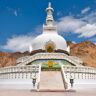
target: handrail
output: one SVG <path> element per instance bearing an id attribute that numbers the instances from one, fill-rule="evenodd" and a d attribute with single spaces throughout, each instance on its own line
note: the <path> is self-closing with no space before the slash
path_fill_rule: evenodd
<path id="1" fill-rule="evenodd" d="M 75 65 L 81 66 L 82 65 L 71 58 L 72 57 L 65 55 L 67 54 L 61 53 L 37 53 L 37 54 L 30 56 L 27 60 L 23 60 L 23 62 L 19 63 L 18 66 L 22 66 L 34 61 L 40 59 L 64 59 L 74 64 Z"/>

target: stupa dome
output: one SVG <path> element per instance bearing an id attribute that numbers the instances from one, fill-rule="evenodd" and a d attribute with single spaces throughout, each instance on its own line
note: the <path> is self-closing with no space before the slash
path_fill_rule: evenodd
<path id="1" fill-rule="evenodd" d="M 66 52 L 67 48 L 67 44 L 64 38 L 61 36 L 55 33 L 50 33 L 52 32 L 48 33 L 44 33 L 38 36 L 33 40 L 32 49 L 35 50 L 41 49 L 45 49 L 46 45 L 49 43 L 53 44 L 55 47 L 54 49 L 57 50 L 58 49 L 65 50 Z"/>
<path id="2" fill-rule="evenodd" d="M 48 8 L 46 8 L 47 15 L 46 19 L 46 23 L 47 24 L 43 25 L 43 30 L 42 34 L 36 37 L 33 41 L 32 45 L 32 49 L 33 51 L 36 50 L 42 49 L 43 50 L 47 50 L 48 49 L 50 51 L 55 50 L 59 50 L 57 49 L 67 51 L 67 45 L 66 41 L 62 36 L 58 34 L 57 29 L 57 28 L 54 23 L 53 14 L 54 9 L 51 7 L 51 3 L 50 2 Z"/>

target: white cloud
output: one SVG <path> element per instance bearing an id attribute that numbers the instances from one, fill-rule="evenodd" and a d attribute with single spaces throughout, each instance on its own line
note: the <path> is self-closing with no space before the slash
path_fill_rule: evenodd
<path id="1" fill-rule="evenodd" d="M 16 10 L 14 10 L 13 14 L 16 16 L 18 16 L 18 14 Z"/>
<path id="2" fill-rule="evenodd" d="M 63 15 L 62 12 L 58 11 L 57 14 L 57 16 L 62 16 Z"/>
<path id="3" fill-rule="evenodd" d="M 79 37 L 91 37 L 95 35 L 96 35 L 96 25 L 94 24 L 86 24 L 86 25 L 76 30 L 78 34 L 79 33 L 80 33 Z"/>
<path id="4" fill-rule="evenodd" d="M 12 52 L 18 51 L 22 52 L 30 50 L 29 49 L 29 47 L 32 43 L 32 41 L 34 37 L 32 36 L 26 35 L 23 35 L 19 36 L 13 36 L 12 38 L 8 39 L 6 44 L 1 47 L 4 49 L 9 50 L 14 51 Z"/>
<path id="5" fill-rule="evenodd" d="M 95 44 L 96 46 L 96 42 L 92 42 Z"/>
<path id="6" fill-rule="evenodd" d="M 69 16 L 65 16 L 67 17 L 60 18 L 58 22 L 57 23 L 57 28 L 59 32 L 63 32 L 61 31 L 66 32 L 72 32 L 77 29 L 81 27 L 86 23 L 78 19 L 73 18 L 75 17 Z"/>
<path id="7" fill-rule="evenodd" d="M 76 41 L 72 41 L 72 43 L 77 44 L 77 42 Z"/>
<path id="8" fill-rule="evenodd" d="M 20 51 L 18 52 L 30 51 L 30 47 L 32 51 L 31 45 L 32 46 L 33 39 L 39 34 L 41 33 L 41 25 L 40 25 L 38 26 L 35 28 L 34 27 L 34 31 L 25 35 L 12 36 L 11 38 L 7 39 L 6 43 L 4 45 L 0 45 L 1 48 L 7 50 L 9 50 L 13 52 L 17 52 Z"/>
<path id="9" fill-rule="evenodd" d="M 42 25 L 38 25 L 34 30 L 34 35 L 38 35 L 42 33 Z"/>
<path id="10" fill-rule="evenodd" d="M 57 23 L 57 28 L 59 32 L 63 32 L 65 35 L 65 32 L 70 32 L 74 34 L 78 34 L 78 37 L 81 38 L 81 37 L 88 38 L 96 35 L 96 13 L 94 12 L 90 13 L 90 14 L 86 16 L 86 15 L 83 17 L 78 19 L 78 18 L 72 16 L 68 16 L 60 18 L 56 23 Z"/>
<path id="11" fill-rule="evenodd" d="M 95 23 L 96 23 L 96 11 L 92 11 L 90 14 L 86 15 L 82 18 L 80 19 L 82 20 L 92 24 Z"/>
<path id="12" fill-rule="evenodd" d="M 18 16 L 18 14 L 20 10 L 19 8 L 15 9 L 13 8 L 7 7 L 7 9 L 9 12 L 10 13 L 15 16 Z"/>
<path id="13" fill-rule="evenodd" d="M 82 11 L 81 9 L 81 14 L 84 14 L 88 12 L 88 10 L 89 12 L 91 8 L 89 7 L 84 8 Z"/>

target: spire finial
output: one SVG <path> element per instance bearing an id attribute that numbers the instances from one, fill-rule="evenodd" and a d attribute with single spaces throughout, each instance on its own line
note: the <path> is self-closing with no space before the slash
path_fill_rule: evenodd
<path id="1" fill-rule="evenodd" d="M 54 10 L 51 6 L 51 1 L 50 3 L 49 1 L 48 6 L 46 9 L 47 14 L 46 19 L 46 24 L 43 25 L 43 32 L 52 32 L 57 33 L 57 28 L 54 24 L 53 22 L 54 22 L 53 16 L 53 12 Z"/>
<path id="2" fill-rule="evenodd" d="M 49 2 L 48 7 L 47 9 L 46 7 L 47 15 L 46 19 L 46 23 L 49 27 L 51 25 L 52 27 L 53 23 L 53 11 L 54 11 L 52 7 L 51 6 L 51 2 Z"/>
<path id="3" fill-rule="evenodd" d="M 51 3 L 50 1 L 48 7 L 51 7 Z"/>

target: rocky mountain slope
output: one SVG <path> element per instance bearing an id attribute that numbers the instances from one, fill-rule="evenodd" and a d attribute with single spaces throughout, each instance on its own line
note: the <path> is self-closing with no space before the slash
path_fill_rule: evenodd
<path id="1" fill-rule="evenodd" d="M 0 52 L 0 67 L 13 66 L 16 64 L 16 60 L 21 57 L 24 56 L 28 55 L 30 53 L 26 52 L 22 53 L 18 52 L 12 53 L 4 52 Z"/>
<path id="2" fill-rule="evenodd" d="M 68 45 L 70 46 L 71 50 L 71 51 L 70 55 L 79 57 L 80 58 L 84 61 L 84 66 L 87 66 L 96 67 L 96 45 L 89 41 L 86 41 L 76 44 L 68 41 Z M 18 52 L 12 53 L 4 52 L 0 52 L 0 67 L 10 66 L 14 66 L 16 63 L 16 59 L 20 58 L 20 57 L 28 55 L 30 53 L 26 52 L 22 53 Z"/>
<path id="3" fill-rule="evenodd" d="M 96 45 L 89 41 L 85 41 L 77 44 L 71 43 L 73 42 L 68 42 L 69 46 L 71 47 L 71 51 L 70 55 L 76 56 L 80 58 L 84 61 L 84 65 L 87 66 L 96 67 Z"/>

